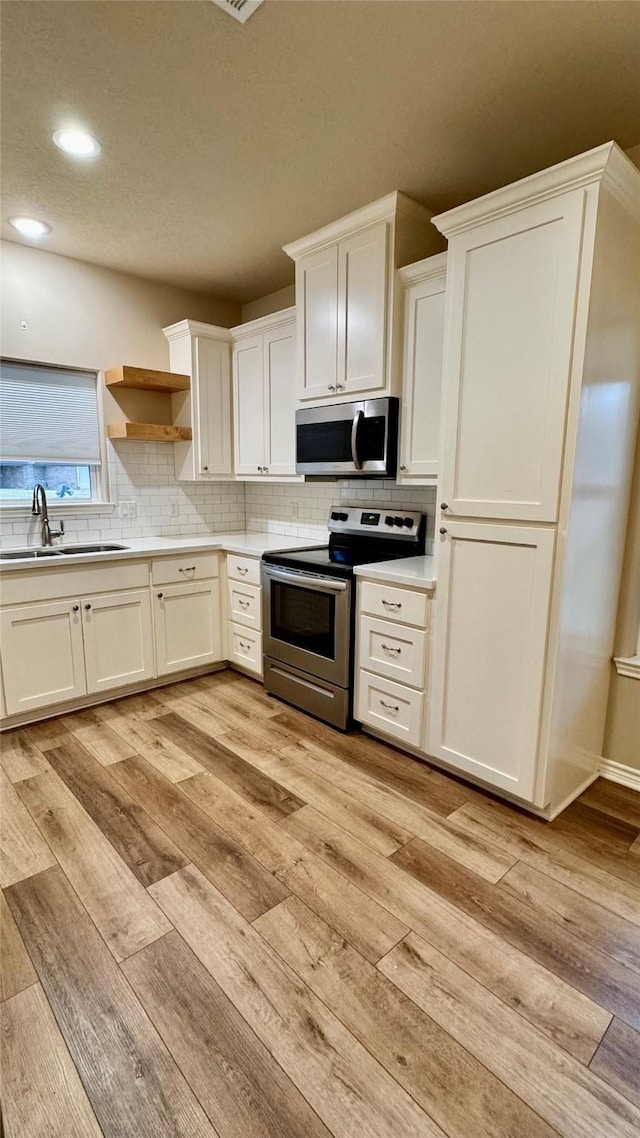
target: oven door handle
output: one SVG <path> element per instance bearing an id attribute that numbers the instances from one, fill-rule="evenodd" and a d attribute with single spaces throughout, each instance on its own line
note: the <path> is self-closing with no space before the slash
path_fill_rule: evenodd
<path id="1" fill-rule="evenodd" d="M 268 579 L 273 580 L 291 585 L 298 585 L 321 592 L 328 592 L 339 593 L 346 592 L 348 588 L 348 584 L 342 581 L 324 580 L 320 580 L 316 578 L 296 573 L 290 573 L 271 570 L 270 568 L 265 571 Z"/>
<path id="2" fill-rule="evenodd" d="M 357 470 L 361 470 L 363 465 L 358 453 L 358 437 L 360 425 L 364 416 L 362 409 L 358 409 L 355 413 L 353 418 L 351 432 L 351 448 L 353 464 Z"/>

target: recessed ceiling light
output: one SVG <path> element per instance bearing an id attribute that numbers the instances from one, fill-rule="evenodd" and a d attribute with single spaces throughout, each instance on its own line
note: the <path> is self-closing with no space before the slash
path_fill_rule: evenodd
<path id="1" fill-rule="evenodd" d="M 50 232 L 50 226 L 40 220 L 24 217 L 15 217 L 9 219 L 11 225 L 24 236 L 29 238 L 36 239 L 41 237 Z"/>
<path id="2" fill-rule="evenodd" d="M 61 129 L 53 133 L 53 140 L 58 148 L 75 157 L 87 158 L 97 156 L 102 149 L 97 139 L 85 131 L 77 129 Z"/>

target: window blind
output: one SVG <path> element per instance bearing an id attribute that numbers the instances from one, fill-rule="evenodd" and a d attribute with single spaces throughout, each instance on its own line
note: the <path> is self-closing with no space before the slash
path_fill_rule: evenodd
<path id="1" fill-rule="evenodd" d="M 0 365 L 0 457 L 1 461 L 46 462 L 100 465 L 100 448 L 96 374 L 34 364 L 27 364 L 1 360 Z"/>

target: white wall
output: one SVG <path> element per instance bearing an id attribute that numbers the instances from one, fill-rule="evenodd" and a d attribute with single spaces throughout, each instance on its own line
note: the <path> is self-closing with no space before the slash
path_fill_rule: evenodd
<path id="1" fill-rule="evenodd" d="M 295 285 L 290 285 L 277 291 L 242 305 L 241 318 L 243 323 L 268 315 L 294 305 L 295 301 Z"/>

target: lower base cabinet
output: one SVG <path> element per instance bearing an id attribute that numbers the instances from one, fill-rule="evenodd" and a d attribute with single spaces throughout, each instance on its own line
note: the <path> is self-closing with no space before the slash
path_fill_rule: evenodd
<path id="1" fill-rule="evenodd" d="M 157 662 L 157 675 L 163 675 L 182 671 L 223 660 L 220 615 L 220 599 L 218 578 L 198 582 L 164 586 L 154 589 L 154 618 Z"/>
<path id="2" fill-rule="evenodd" d="M 366 724 L 394 738 L 402 744 L 416 747 L 420 746 L 423 720 L 424 694 L 382 677 L 361 670 L 358 679 L 357 704 L 357 718 Z"/>
<path id="3" fill-rule="evenodd" d="M 534 792 L 545 664 L 548 616 L 554 553 L 553 529 L 447 520 L 445 537 L 439 550 L 438 597 L 435 626 L 429 724 L 425 750 L 451 767 L 531 802 Z"/>
<path id="4" fill-rule="evenodd" d="M 155 676 L 151 606 L 148 588 L 122 593 L 112 593 L 82 599 L 82 619 L 87 686 L 88 693 L 105 691 L 144 681 Z"/>
<path id="5" fill-rule="evenodd" d="M 231 663 L 258 676 L 262 676 L 263 672 L 262 655 L 262 634 L 252 629 L 238 625 L 230 621 L 228 625 L 228 658 Z"/>
<path id="6" fill-rule="evenodd" d="M 66 600 L 2 610 L 0 617 L 0 626 L 2 634 L 2 658 L 6 711 L 8 715 L 17 715 L 58 703 L 77 699 L 87 694 L 85 670 L 81 605 L 79 600 Z"/>

